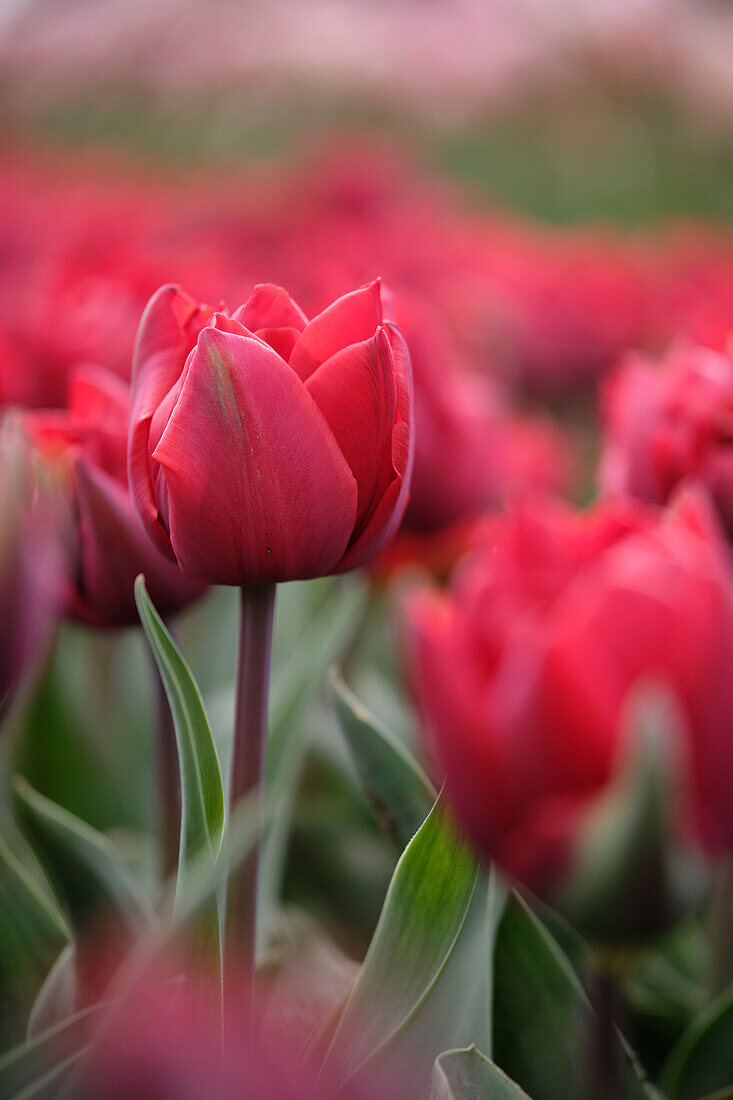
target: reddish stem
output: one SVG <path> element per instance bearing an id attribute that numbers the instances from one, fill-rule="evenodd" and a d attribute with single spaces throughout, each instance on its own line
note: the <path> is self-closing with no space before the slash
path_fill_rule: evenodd
<path id="1" fill-rule="evenodd" d="M 254 789 L 263 787 L 267 734 L 267 717 L 275 594 L 275 584 L 261 584 L 241 588 L 240 623 L 236 686 L 235 718 L 230 788 L 230 807 L 233 812 L 242 798 Z M 260 847 L 259 842 L 250 855 L 231 875 L 227 890 L 226 956 L 250 968 L 254 977 L 256 935 L 255 918 Z"/>

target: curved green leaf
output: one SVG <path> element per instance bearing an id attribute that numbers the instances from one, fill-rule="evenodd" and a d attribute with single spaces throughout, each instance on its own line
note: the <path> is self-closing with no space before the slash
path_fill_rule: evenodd
<path id="1" fill-rule="evenodd" d="M 181 836 L 176 894 L 183 889 L 189 864 L 194 855 L 202 849 L 209 851 L 212 861 L 216 859 L 222 841 L 225 817 L 225 805 L 219 761 L 200 693 L 191 672 L 150 600 L 145 587 L 144 578 L 140 575 L 135 582 L 135 597 L 142 625 L 163 682 L 173 718 L 177 744 L 181 781 Z"/>
<path id="2" fill-rule="evenodd" d="M 29 1009 L 55 958 L 69 938 L 69 931 L 57 904 L 36 881 L 0 836 L 0 986 L 2 990 L 2 1038 L 5 1045 L 21 1037 Z"/>
<path id="3" fill-rule="evenodd" d="M 335 1062 L 345 1081 L 397 1036 L 427 1000 L 440 977 L 460 936 L 476 887 L 480 869 L 469 850 L 445 816 L 440 798 L 397 864 L 370 947 L 337 1026 L 323 1065 Z"/>
<path id="4" fill-rule="evenodd" d="M 498 929 L 494 956 L 493 1035 L 492 1059 L 535 1100 L 567 1100 L 568 1093 L 583 1071 L 582 1036 L 590 1030 L 592 1017 L 590 1003 L 569 960 L 547 929 L 518 894 L 513 892 L 507 901 Z M 619 1058 L 624 1060 L 624 1086 L 628 1100 L 638 1100 L 650 1094 L 620 1036 Z"/>
<path id="5" fill-rule="evenodd" d="M 72 1015 L 77 1005 L 77 964 L 75 946 L 69 942 L 63 949 L 48 972 L 33 1004 L 28 1020 L 26 1035 L 28 1039 L 32 1039 L 56 1024 Z"/>
<path id="6" fill-rule="evenodd" d="M 34 790 L 22 777 L 16 776 L 12 784 L 13 797 L 19 819 L 60 898 L 65 903 L 75 937 L 81 936 L 89 925 L 104 920 L 114 922 L 134 933 L 151 922 L 152 912 L 144 894 L 110 841 L 87 824 Z"/>
<path id="7" fill-rule="evenodd" d="M 310 693 L 317 689 L 329 664 L 342 655 L 359 628 L 368 597 L 368 584 L 356 578 L 347 581 L 339 577 L 328 589 L 328 594 L 312 615 L 284 665 L 273 673 L 266 764 L 266 799 L 279 808 L 264 837 L 259 869 L 257 907 L 258 950 L 264 946 L 264 931 L 270 923 L 269 917 L 279 898 L 292 814 L 298 781 L 310 739 L 302 722 L 295 726 L 294 719 L 302 710 Z"/>
<path id="8" fill-rule="evenodd" d="M 361 703 L 334 668 L 329 676 L 335 696 L 337 713 L 343 733 L 350 748 L 364 793 L 380 825 L 395 837 L 402 848 L 414 836 L 435 800 L 437 793 L 423 770 L 407 749 L 387 727 Z"/>
<path id="9" fill-rule="evenodd" d="M 431 1093 L 431 1100 L 529 1100 L 527 1094 L 500 1069 L 473 1046 L 447 1051 L 438 1056 L 434 1063 Z"/>
<path id="10" fill-rule="evenodd" d="M 671 1052 L 660 1076 L 660 1084 L 663 1091 L 674 1100 L 691 1100 L 730 1086 L 733 1079 L 733 987 L 714 1002 L 693 1023 Z"/>
<path id="11" fill-rule="evenodd" d="M 31 1089 L 57 1066 L 67 1060 L 75 1060 L 88 1043 L 91 1032 L 106 1002 L 85 1008 L 54 1027 L 48 1029 L 31 1040 L 20 1044 L 0 1057 L 0 1096 L 9 1098 L 22 1095 L 24 1089 Z"/>

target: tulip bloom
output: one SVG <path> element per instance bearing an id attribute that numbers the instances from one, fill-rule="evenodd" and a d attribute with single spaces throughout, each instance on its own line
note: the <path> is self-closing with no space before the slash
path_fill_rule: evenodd
<path id="1" fill-rule="evenodd" d="M 256 287 L 248 302 L 231 316 L 202 307 L 174 286 L 163 287 L 151 300 L 141 323 L 134 360 L 129 448 L 129 483 L 141 520 L 155 544 L 192 577 L 210 583 L 241 585 L 308 578 L 348 570 L 365 563 L 387 544 L 398 527 L 407 502 L 412 453 L 411 383 L 408 352 L 399 331 L 384 319 L 379 281 L 344 296 L 310 321 L 284 290 L 268 284 Z"/>
<path id="2" fill-rule="evenodd" d="M 408 603 L 409 658 L 416 698 L 456 812 L 475 842 L 511 873 L 540 892 L 551 892 L 572 871 L 574 854 L 587 813 L 611 783 L 624 748 L 622 719 L 632 688 L 649 680 L 667 685 L 678 699 L 684 726 L 682 786 L 675 820 L 682 834 L 713 855 L 733 847 L 733 751 L 729 737 L 733 714 L 733 594 L 727 548 L 703 496 L 690 492 L 661 517 L 634 502 L 610 502 L 585 515 L 543 504 L 496 521 L 492 537 L 460 566 L 448 592 L 416 591 Z"/>
<path id="3" fill-rule="evenodd" d="M 673 348 L 659 365 L 638 355 L 627 359 L 607 384 L 604 403 L 605 444 L 600 469 L 601 487 L 610 494 L 631 495 L 655 503 L 664 503 L 681 479 L 692 474 L 704 482 L 716 504 L 729 536 L 733 538 L 733 355 L 684 344 Z"/>
<path id="4" fill-rule="evenodd" d="M 263 780 L 275 583 L 342 572 L 363 564 L 384 548 L 396 531 L 406 507 L 413 455 L 411 374 L 407 349 L 397 327 L 385 320 L 379 280 L 340 298 L 310 321 L 285 290 L 269 284 L 256 286 L 249 300 L 231 315 L 201 306 L 174 286 L 162 287 L 151 299 L 140 325 L 134 359 L 128 457 L 129 480 L 138 513 L 152 541 L 193 579 L 242 587 L 230 797 L 232 807 Z M 235 944 L 253 964 L 257 852 L 230 880 L 227 895 L 228 952 Z"/>
<path id="5" fill-rule="evenodd" d="M 567 456 L 559 436 L 547 423 L 513 416 L 491 378 L 470 373 L 456 355 L 446 335 L 428 310 L 413 305 L 405 312 L 401 302 L 400 318 L 410 349 L 414 381 L 415 457 L 410 496 L 402 530 L 422 535 L 434 535 L 502 503 L 514 488 L 531 486 L 549 491 L 560 491 L 567 469 Z"/>
<path id="6" fill-rule="evenodd" d="M 151 597 L 162 614 L 172 614 L 202 594 L 203 587 L 186 577 L 152 545 L 139 524 L 127 487 L 126 455 L 129 390 L 122 380 L 101 368 L 77 368 L 70 381 L 68 410 L 25 414 L 24 424 L 32 441 L 59 474 L 67 489 L 71 516 L 66 543 L 67 562 L 61 596 L 61 611 L 69 617 L 95 627 L 120 627 L 138 622 L 134 594 L 135 577 L 144 572 Z"/>

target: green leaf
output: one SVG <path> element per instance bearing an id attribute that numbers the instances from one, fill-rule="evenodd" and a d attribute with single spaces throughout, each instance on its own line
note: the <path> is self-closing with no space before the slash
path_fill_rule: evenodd
<path id="1" fill-rule="evenodd" d="M 660 1076 L 660 1085 L 663 1091 L 674 1100 L 691 1100 L 730 1086 L 733 1079 L 733 986 L 709 1006 L 694 1022 L 672 1050 Z"/>
<path id="2" fill-rule="evenodd" d="M 480 867 L 447 818 L 440 798 L 397 864 L 371 944 L 340 1019 L 323 1066 L 335 1060 L 345 1080 L 396 1038 L 429 998 L 456 946 L 474 895 Z"/>
<path id="3" fill-rule="evenodd" d="M 382 1080 L 397 1079 L 406 1095 L 426 1096 L 429 1092 L 433 1060 L 445 1051 L 478 1043 L 485 1052 L 491 1053 L 491 1007 L 494 942 L 506 895 L 504 883 L 492 867 L 489 873 L 482 872 L 457 943 L 430 995 L 385 1052 L 379 1056 L 377 1070 Z"/>
<path id="4" fill-rule="evenodd" d="M 26 1037 L 31 1039 L 73 1014 L 77 1006 L 77 964 L 75 946 L 69 942 L 63 949 L 48 972 L 35 1000 L 28 1018 Z"/>
<path id="5" fill-rule="evenodd" d="M 56 903 L 39 885 L 0 837 L 0 982 L 3 991 L 2 1010 L 3 1038 L 6 1044 L 20 1037 L 28 1011 L 56 956 L 68 939 L 68 928 Z"/>
<path id="6" fill-rule="evenodd" d="M 589 1032 L 592 1020 L 590 1003 L 567 957 L 546 928 L 517 893 L 512 892 L 506 904 L 497 932 L 494 962 L 493 1021 L 493 1060 L 535 1100 L 566 1100 L 583 1064 L 583 1037 Z M 641 1098 L 649 1095 L 624 1045 L 624 1087 L 629 1098 Z"/>
<path id="7" fill-rule="evenodd" d="M 12 772 L 24 775 L 32 787 L 102 832 L 121 825 L 136 830 L 147 830 L 152 816 L 151 784 L 139 780 L 149 770 L 152 693 L 147 647 L 139 631 L 104 632 L 64 623 L 42 675 L 24 704 L 13 717 Z"/>
<path id="8" fill-rule="evenodd" d="M 284 641 L 288 645 L 289 657 L 274 669 L 272 681 L 269 726 L 270 739 L 277 739 L 282 731 L 289 728 L 306 696 L 318 688 L 328 667 L 342 656 L 360 625 L 366 608 L 370 590 L 367 582 L 355 576 L 348 578 L 340 577 L 328 586 L 327 594 L 318 608 L 309 612 L 309 621 L 299 635 L 295 644 L 291 633 Z M 316 589 L 311 581 L 306 588 Z M 287 627 L 287 621 L 283 615 L 283 626 Z M 276 649 L 278 644 L 276 627 Z"/>
<path id="9" fill-rule="evenodd" d="M 141 622 L 165 688 L 173 719 L 178 750 L 181 781 L 181 836 L 176 894 L 185 888 L 185 880 L 191 860 L 200 850 L 209 851 L 212 862 L 216 860 L 222 841 L 225 817 L 225 805 L 219 762 L 199 690 L 187 665 L 149 599 L 143 577 L 139 575 L 135 584 L 135 596 Z"/>
<path id="10" fill-rule="evenodd" d="M 434 1062 L 431 1095 L 431 1100 L 529 1100 L 528 1095 L 501 1070 L 472 1045 L 466 1048 L 445 1051 Z"/>
<path id="11" fill-rule="evenodd" d="M 88 825 L 37 792 L 22 777 L 16 776 L 11 784 L 18 817 L 60 898 L 65 902 L 74 935 L 79 939 L 90 924 L 96 924 L 101 920 L 113 921 L 133 934 L 150 923 L 152 915 L 147 899 L 110 841 Z"/>
<path id="12" fill-rule="evenodd" d="M 258 950 L 265 946 L 265 934 L 280 895 L 288 839 L 298 783 L 309 741 L 306 725 L 302 718 L 309 695 L 317 689 L 328 666 L 343 654 L 359 628 L 366 606 L 369 588 L 365 582 L 357 578 L 339 578 L 327 585 L 327 594 L 315 611 L 311 611 L 309 603 L 307 624 L 295 642 L 291 633 L 287 640 L 290 651 L 290 658 L 273 673 L 266 766 L 266 800 L 279 808 L 264 837 L 259 870 L 257 905 Z M 309 588 L 319 589 L 319 584 L 289 585 L 291 602 L 296 595 L 307 596 Z M 287 615 L 288 605 L 282 600 L 284 614 L 277 613 L 276 630 L 288 627 L 293 617 Z"/>
<path id="13" fill-rule="evenodd" d="M 0 1096 L 10 1098 L 23 1095 L 23 1090 L 34 1088 L 61 1063 L 70 1060 L 75 1060 L 87 1045 L 92 1030 L 104 1005 L 98 1004 L 86 1008 L 28 1041 L 18 1045 L 0 1058 Z M 25 1095 L 34 1095 L 32 1091 Z"/>
<path id="14" fill-rule="evenodd" d="M 365 707 L 348 687 L 336 669 L 332 669 L 330 678 L 336 701 L 336 709 L 341 727 L 352 754 L 364 793 L 380 825 L 396 838 L 402 849 L 408 843 L 424 820 L 437 794 L 426 774 L 399 740 Z"/>

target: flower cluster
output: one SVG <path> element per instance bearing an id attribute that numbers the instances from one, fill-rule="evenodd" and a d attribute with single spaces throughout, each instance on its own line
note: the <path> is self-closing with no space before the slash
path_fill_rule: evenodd
<path id="1" fill-rule="evenodd" d="M 466 209 L 449 190 L 426 186 L 393 157 L 337 148 L 311 165 L 179 184 L 141 177 L 126 182 L 62 166 L 50 197 L 39 162 L 10 157 L 0 181 L 0 708 L 17 774 L 8 788 L 16 827 L 0 843 L 0 972 L 11 990 L 0 1028 L 22 1044 L 0 1059 L 0 1093 L 100 1097 L 222 1095 L 370 1098 L 515 1094 L 545 1100 L 635 1096 L 603 983 L 619 981 L 638 1044 L 669 1099 L 725 1094 L 725 1058 L 693 1057 L 730 1024 L 730 888 L 724 870 L 733 848 L 733 238 L 685 232 L 633 240 L 590 229 L 560 232 Z M 360 703 L 334 666 L 330 679 L 345 746 L 317 688 L 330 663 L 339 663 L 401 723 L 394 735 Z M 141 623 L 154 666 L 150 693 L 142 689 L 116 632 Z M 660 1000 L 641 958 L 670 977 L 674 1036 L 649 1035 Z M 322 578 L 321 585 L 289 585 L 275 647 L 276 718 L 267 730 L 276 585 Z M 384 619 L 396 607 L 407 683 L 402 685 Z M 138 839 L 149 832 L 148 773 L 156 773 L 157 844 Z M 703 982 L 728 996 L 700 1014 Z M 472 1045 L 492 1035 L 495 1065 Z M 597 1000 L 592 1014 L 581 991 L 586 978 Z M 226 666 L 238 612 L 237 659 Z M 236 604 L 209 586 L 238 587 Z M 418 734 L 409 746 L 410 694 Z"/>

